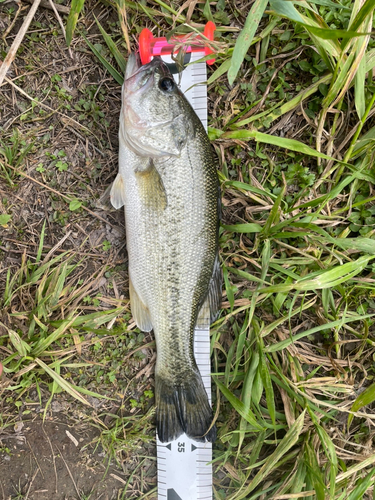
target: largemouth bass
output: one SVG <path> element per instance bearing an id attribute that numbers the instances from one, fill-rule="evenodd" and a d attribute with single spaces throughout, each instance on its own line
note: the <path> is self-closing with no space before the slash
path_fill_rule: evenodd
<path id="1" fill-rule="evenodd" d="M 190 437 L 202 441 L 215 441 L 216 431 L 212 423 L 212 411 L 193 353 L 194 327 L 209 305 L 212 318 L 220 307 L 221 291 L 221 274 L 217 255 L 220 200 L 218 178 L 211 146 L 201 122 L 175 82 L 166 64 L 159 57 L 141 67 L 138 57 L 132 54 L 128 61 L 122 93 L 119 138 L 119 172 L 111 191 L 111 202 L 116 209 L 124 205 L 129 266 L 129 281 L 131 308 L 137 326 L 144 331 L 154 330 L 157 353 L 155 378 L 156 425 L 160 442 L 167 442 L 175 439 L 184 432 Z"/>

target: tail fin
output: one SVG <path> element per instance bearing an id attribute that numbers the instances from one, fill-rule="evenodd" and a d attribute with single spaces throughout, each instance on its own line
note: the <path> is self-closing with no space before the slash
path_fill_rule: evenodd
<path id="1" fill-rule="evenodd" d="M 207 441 L 214 442 L 216 438 L 216 430 L 215 425 L 211 427 L 213 418 L 212 412 L 200 373 L 192 371 L 189 375 L 182 383 L 178 385 L 157 375 L 155 383 L 157 433 L 161 442 L 169 442 L 179 437 L 182 433 L 186 433 L 187 436 L 197 441 L 203 442 Z"/>

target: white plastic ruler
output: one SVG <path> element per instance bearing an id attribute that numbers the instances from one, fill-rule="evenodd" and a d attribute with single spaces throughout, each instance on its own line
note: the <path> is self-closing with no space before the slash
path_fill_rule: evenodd
<path id="1" fill-rule="evenodd" d="M 176 440 L 169 443 L 161 443 L 157 437 L 158 494 L 158 500 L 212 500 L 212 467 L 209 463 L 212 459 L 212 444 L 194 441 L 183 434 Z M 202 62 L 189 65 L 183 70 L 181 81 L 179 75 L 174 75 L 176 81 L 187 98 L 207 131 L 207 91 L 206 82 L 207 78 L 206 63 Z M 207 329 L 195 328 L 194 346 L 195 358 L 200 371 L 209 400 L 211 403 L 211 377 L 209 325 L 209 318 L 207 318 Z M 191 53 L 191 63 L 204 57 L 204 52 Z M 172 62 L 172 58 L 163 56 L 163 60 L 168 63 Z"/>

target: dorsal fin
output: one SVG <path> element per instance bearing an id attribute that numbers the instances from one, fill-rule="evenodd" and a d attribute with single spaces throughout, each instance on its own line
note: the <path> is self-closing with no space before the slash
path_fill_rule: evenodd
<path id="1" fill-rule="evenodd" d="M 217 252 L 215 259 L 212 276 L 209 283 L 209 287 L 207 295 L 200 309 L 197 320 L 196 326 L 199 328 L 206 328 L 217 319 L 221 307 L 222 291 L 222 275 L 220 265 L 219 256 Z"/>

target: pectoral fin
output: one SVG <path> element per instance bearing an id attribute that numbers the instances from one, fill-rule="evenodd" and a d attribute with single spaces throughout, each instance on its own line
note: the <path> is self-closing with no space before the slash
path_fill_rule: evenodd
<path id="1" fill-rule="evenodd" d="M 159 173 L 155 167 L 151 159 L 149 159 L 148 169 L 136 171 L 136 174 L 140 197 L 144 205 L 156 211 L 163 211 L 167 205 L 167 197 L 163 182 Z"/>
<path id="2" fill-rule="evenodd" d="M 120 208 L 124 205 L 125 201 L 125 195 L 124 182 L 122 177 L 120 173 L 118 173 L 115 180 L 112 185 L 110 193 L 110 199 L 112 204 L 115 209 L 119 209 Z"/>
<path id="3" fill-rule="evenodd" d="M 110 199 L 110 195 L 112 187 L 112 185 L 113 184 L 109 185 L 105 191 L 100 197 L 95 204 L 96 208 L 106 211 L 110 212 L 114 212 L 116 210 L 113 206 Z"/>
<path id="4" fill-rule="evenodd" d="M 139 297 L 132 284 L 132 283 L 129 277 L 129 288 L 131 308 L 132 314 L 135 321 L 137 325 L 142 331 L 146 332 L 150 332 L 153 328 L 148 308 L 144 304 Z"/>

